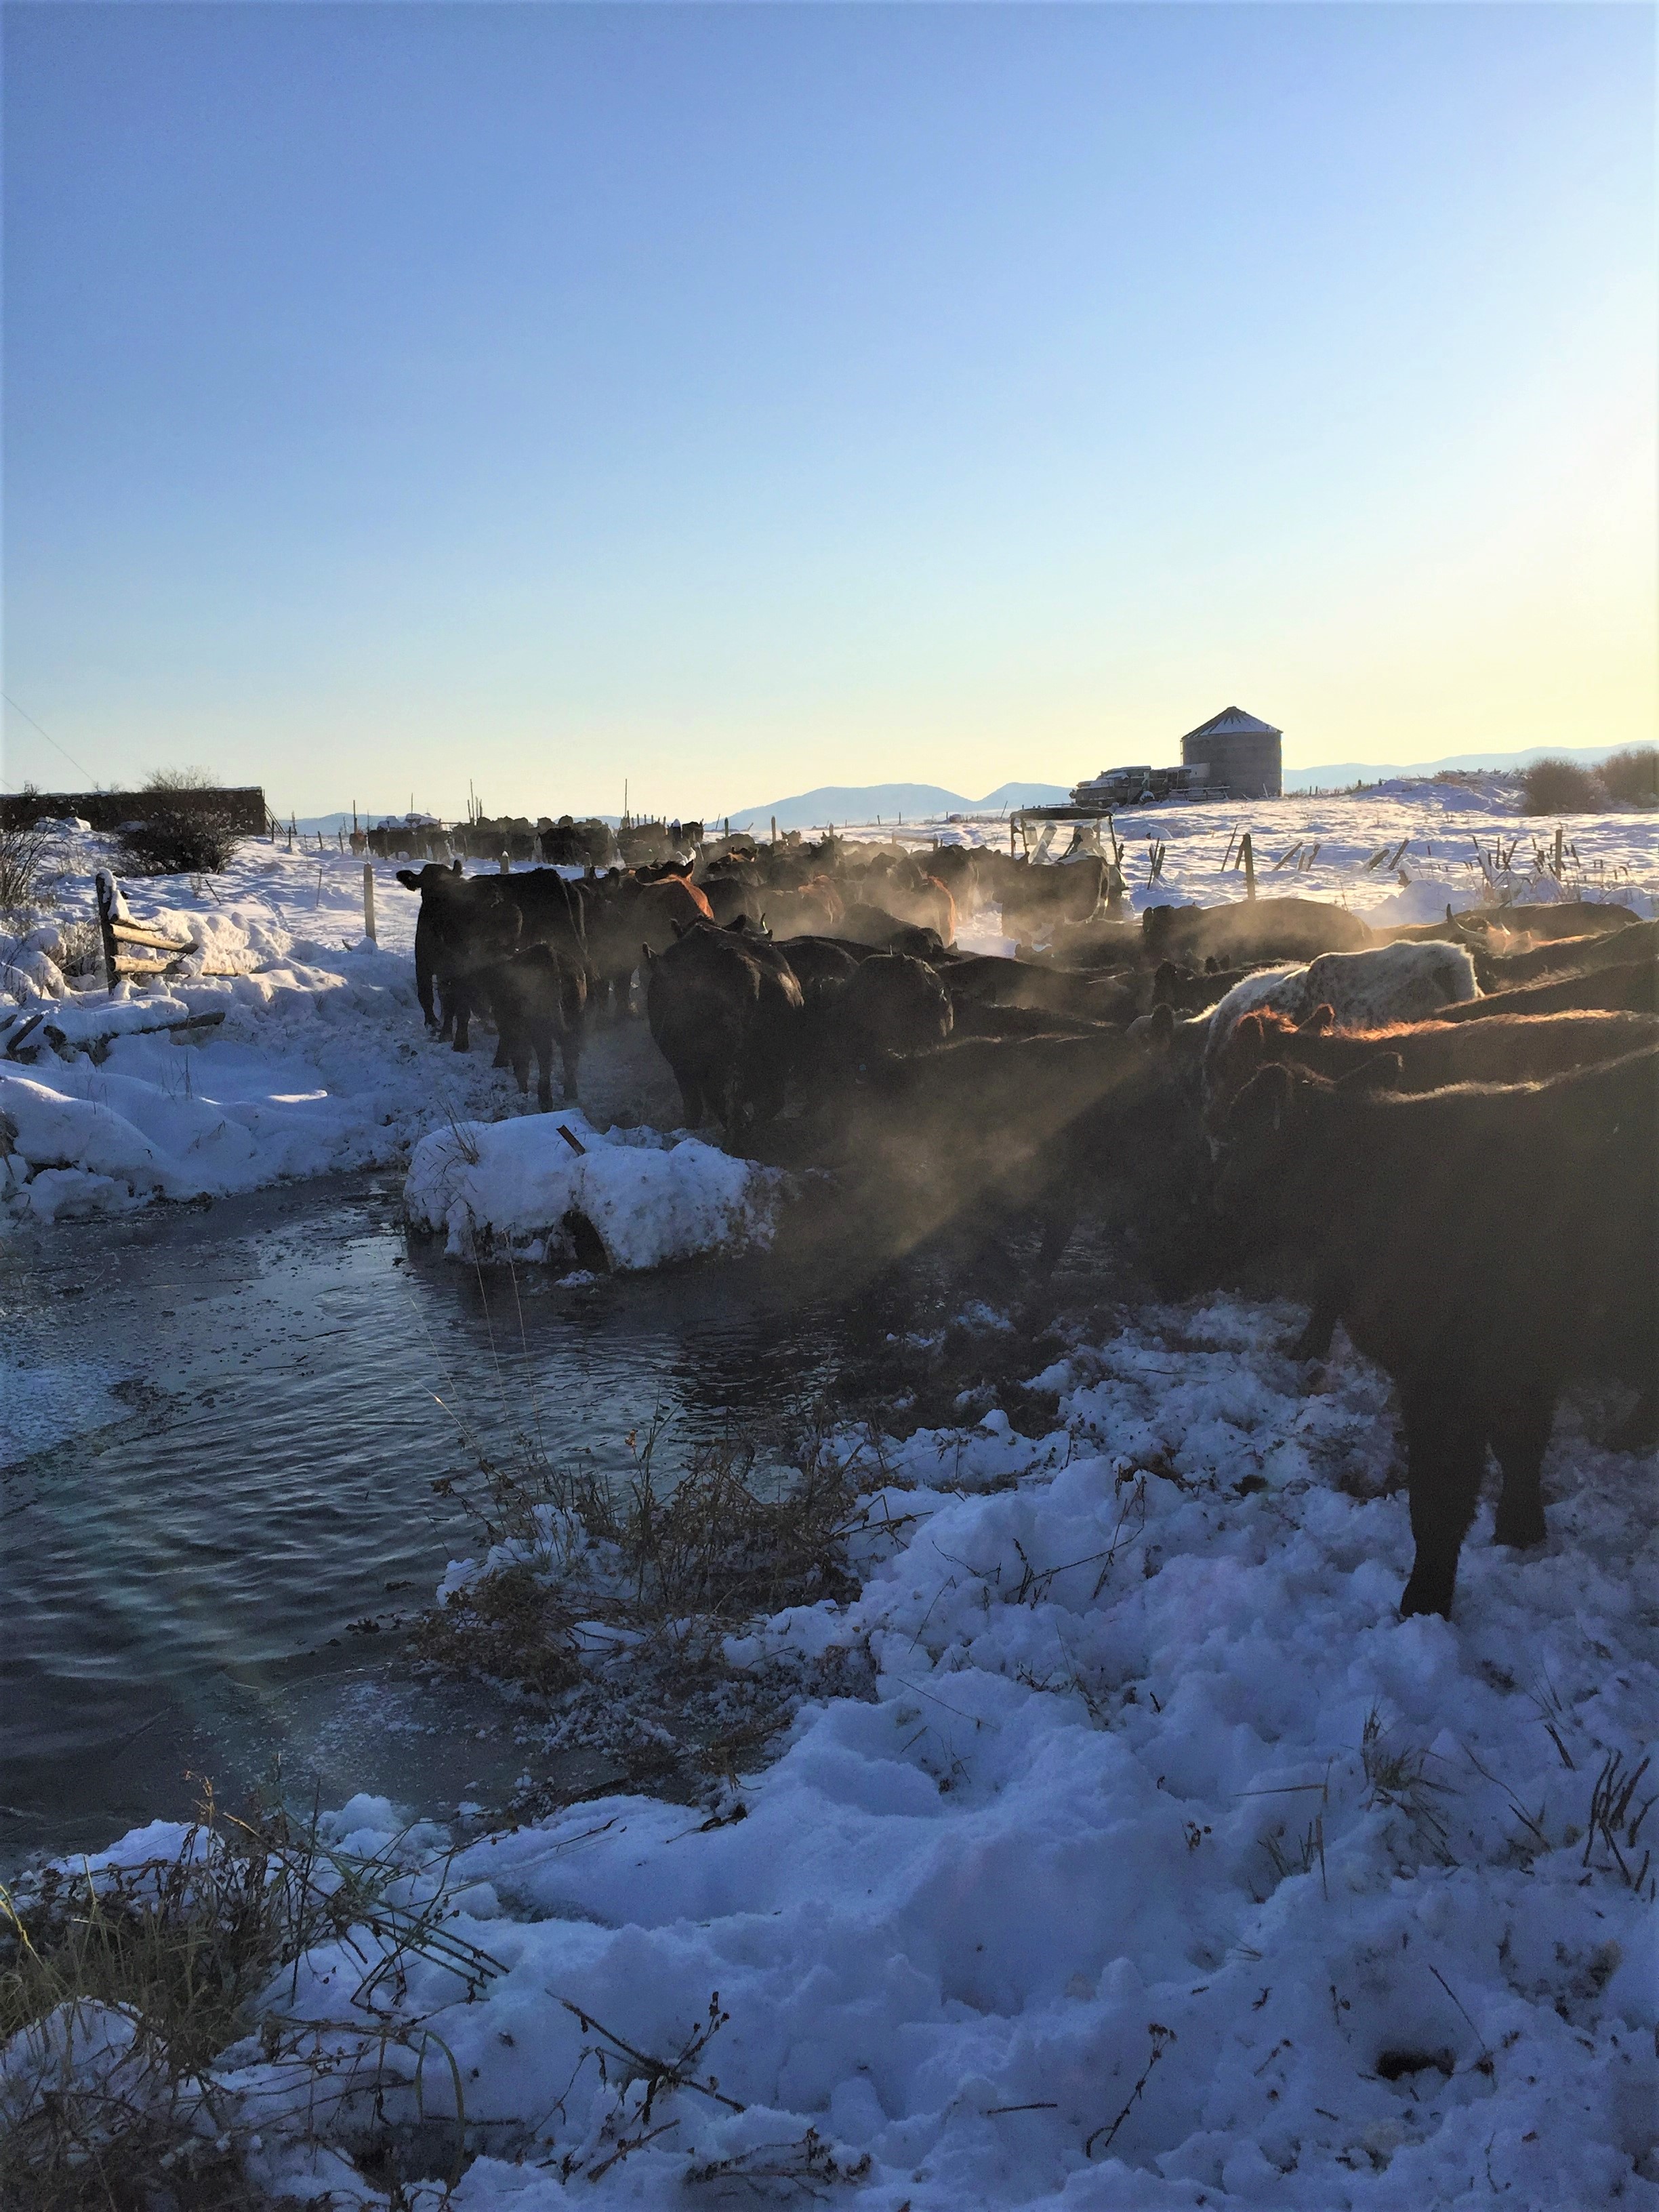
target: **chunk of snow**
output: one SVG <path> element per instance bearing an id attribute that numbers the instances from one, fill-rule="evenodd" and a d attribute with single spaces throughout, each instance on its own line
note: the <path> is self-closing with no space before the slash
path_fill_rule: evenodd
<path id="1" fill-rule="evenodd" d="M 471 1122 L 434 1132 L 416 1146 L 405 1185 L 404 1203 L 412 1222 L 447 1232 L 447 1249 L 453 1257 L 486 1256 L 498 1237 L 520 1249 L 534 1239 L 545 1256 L 569 1255 L 577 1249 L 568 1224 L 576 1216 L 591 1227 L 614 1270 L 641 1270 L 715 1249 L 769 1241 L 783 1177 L 776 1171 L 726 1154 L 696 1138 L 640 1129 L 599 1132 L 576 1109 L 492 1124 Z"/>

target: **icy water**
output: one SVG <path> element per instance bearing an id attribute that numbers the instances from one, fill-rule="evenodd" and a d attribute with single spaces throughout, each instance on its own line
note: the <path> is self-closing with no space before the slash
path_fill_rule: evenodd
<path id="1" fill-rule="evenodd" d="M 817 1269 L 780 1255 L 566 1290 L 536 1272 L 480 1275 L 405 1237 L 394 1176 L 300 1184 L 203 1209 L 163 1209 L 118 1224 L 59 1224 L 37 1249 L 13 1245 L 0 1265 L 0 1866 L 33 1850 L 97 1847 L 132 1824 L 186 1814 L 204 1776 L 230 1797 L 281 1768 L 288 1793 L 330 1803 L 366 1789 L 441 1816 L 463 1801 L 501 1802 L 523 1766 L 508 1705 L 487 1690 L 420 1680 L 400 1656 L 402 1623 L 426 1602 L 447 1559 L 477 1551 L 476 1535 L 431 1485 L 473 1464 L 452 1413 L 497 1451 L 536 1417 L 550 1458 L 624 1477 L 635 1471 L 627 1438 L 659 1409 L 672 1417 L 664 1457 L 736 1424 L 775 1434 L 830 1381 L 846 1304 L 824 1299 Z"/>

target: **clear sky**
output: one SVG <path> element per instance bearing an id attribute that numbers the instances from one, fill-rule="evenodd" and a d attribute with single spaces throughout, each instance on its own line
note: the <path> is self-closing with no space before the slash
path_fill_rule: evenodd
<path id="1" fill-rule="evenodd" d="M 635 805 L 713 811 L 817 785 L 918 778 L 976 794 L 1010 777 L 1070 781 L 1115 760 L 1174 758 L 1177 735 L 1232 702 L 1285 726 L 1286 764 L 1650 739 L 1656 715 L 1655 25 L 1644 6 L 27 5 L 5 7 L 5 781 L 83 781 L 21 716 L 32 716 L 100 782 L 196 761 L 302 812 L 397 801 L 459 813 L 471 778 L 492 808 L 534 812 Z"/>

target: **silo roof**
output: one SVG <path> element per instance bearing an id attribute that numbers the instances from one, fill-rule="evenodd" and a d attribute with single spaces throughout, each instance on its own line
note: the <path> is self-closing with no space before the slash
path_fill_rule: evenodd
<path id="1" fill-rule="evenodd" d="M 1255 718 L 1236 706 L 1231 706 L 1202 725 L 1186 733 L 1181 741 L 1183 744 L 1195 739 L 1211 737 L 1249 736 L 1282 736 L 1282 731 Z"/>

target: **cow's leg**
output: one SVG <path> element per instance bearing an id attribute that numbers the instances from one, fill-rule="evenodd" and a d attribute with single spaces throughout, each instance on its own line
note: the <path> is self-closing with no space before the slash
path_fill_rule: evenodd
<path id="1" fill-rule="evenodd" d="M 538 1069 L 538 1103 L 541 1111 L 550 1111 L 553 1106 L 552 1085 L 552 1072 L 555 1053 L 555 1023 L 550 1012 L 544 1017 L 538 1015 L 532 1031 Z"/>
<path id="2" fill-rule="evenodd" d="M 567 968 L 562 976 L 559 1041 L 562 1062 L 563 1097 L 568 1103 L 578 1099 L 578 1073 L 584 1039 L 587 1007 L 587 989 L 586 977 L 582 970 Z"/>
<path id="3" fill-rule="evenodd" d="M 1073 1188 L 1050 1191 L 1046 1194 L 1041 1206 L 1042 1237 L 1036 1261 L 1037 1276 L 1047 1280 L 1058 1267 L 1075 1229 L 1080 1210 L 1079 1200 Z"/>
<path id="4" fill-rule="evenodd" d="M 1310 1318 L 1301 1333 L 1286 1348 L 1286 1356 L 1295 1361 L 1322 1360 L 1328 1356 L 1340 1308 L 1341 1294 L 1340 1286 L 1331 1279 L 1322 1277 L 1316 1285 Z"/>
<path id="5" fill-rule="evenodd" d="M 770 1125 L 781 1109 L 785 1100 L 786 1081 L 785 1069 L 774 1059 L 757 1054 L 750 1056 L 746 1072 L 738 1088 L 745 1107 L 745 1118 L 750 1130 Z"/>
<path id="6" fill-rule="evenodd" d="M 1650 1383 L 1643 1385 L 1634 1407 L 1607 1438 L 1608 1447 L 1615 1450 L 1642 1453 L 1651 1450 L 1659 1437 L 1659 1389 Z"/>
<path id="7" fill-rule="evenodd" d="M 1437 1382 L 1401 1389 L 1407 1446 L 1411 1522 L 1416 1547 L 1414 1565 L 1400 1605 L 1403 1615 L 1432 1612 L 1449 1616 L 1461 1544 L 1474 1513 L 1485 1466 L 1486 1422 L 1451 1383 Z"/>
<path id="8" fill-rule="evenodd" d="M 470 1048 L 470 1022 L 472 1010 L 469 987 L 465 981 L 457 979 L 445 1004 L 453 1009 L 454 1032 L 453 1049 L 458 1053 L 467 1053 Z"/>
<path id="9" fill-rule="evenodd" d="M 741 1153 L 748 1131 L 750 1116 L 750 1105 L 740 1065 L 732 1061 L 728 1063 L 722 1080 L 720 1118 L 724 1133 L 726 1148 L 734 1154 Z"/>
<path id="10" fill-rule="evenodd" d="M 694 1130 L 702 1126 L 705 1111 L 702 1088 L 696 1077 L 690 1073 L 677 1072 L 677 1079 L 683 1103 L 684 1127 L 690 1130 Z"/>
<path id="11" fill-rule="evenodd" d="M 439 1024 L 434 1000 L 434 975 L 430 944 L 422 942 L 422 933 L 417 922 L 415 947 L 415 962 L 417 996 L 427 1030 L 430 1035 L 438 1032 Z"/>
<path id="12" fill-rule="evenodd" d="M 1520 1390 L 1492 1420 L 1490 1438 L 1502 1473 L 1502 1487 L 1496 1518 L 1495 1536 L 1498 1542 L 1522 1548 L 1544 1542 L 1547 1530 L 1540 1481 L 1541 1464 L 1553 1427 L 1555 1395 L 1552 1387 Z"/>

